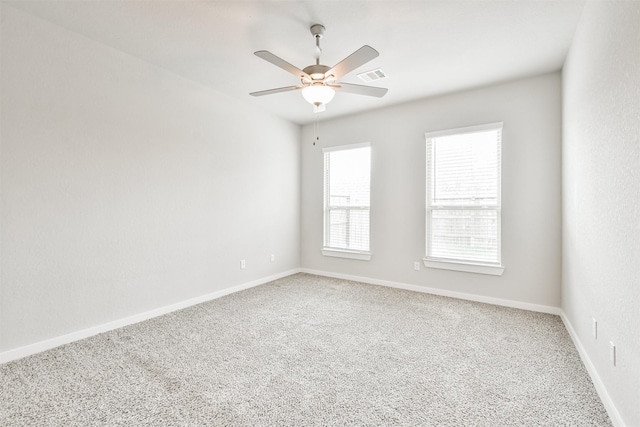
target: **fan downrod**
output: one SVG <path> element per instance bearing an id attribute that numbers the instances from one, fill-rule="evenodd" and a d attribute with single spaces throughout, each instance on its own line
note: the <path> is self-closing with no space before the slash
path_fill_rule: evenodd
<path id="1" fill-rule="evenodd" d="M 318 52 L 318 56 L 316 58 L 316 65 L 320 65 L 320 56 L 322 52 L 322 50 L 320 46 L 320 40 L 323 36 L 326 30 L 324 26 L 320 24 L 315 24 L 310 27 L 310 31 L 313 36 L 314 36 L 316 48 Z"/>

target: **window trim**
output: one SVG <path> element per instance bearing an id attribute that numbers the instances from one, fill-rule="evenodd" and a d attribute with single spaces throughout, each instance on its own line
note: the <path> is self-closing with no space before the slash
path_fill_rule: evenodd
<path id="1" fill-rule="evenodd" d="M 501 265 L 477 264 L 466 262 L 461 262 L 452 260 L 448 261 L 444 261 L 443 259 L 431 259 L 426 257 L 422 259 L 425 267 L 429 268 L 449 270 L 475 273 L 501 276 L 506 268 Z"/>
<path id="2" fill-rule="evenodd" d="M 322 252 L 324 256 L 352 259 L 358 260 L 369 261 L 373 254 L 369 251 L 358 251 L 342 249 L 331 248 L 323 247 Z"/>
<path id="3" fill-rule="evenodd" d="M 431 240 L 428 235 L 431 225 L 431 217 L 430 212 L 435 208 L 429 204 L 432 197 L 432 179 L 429 159 L 430 155 L 429 151 L 430 139 L 441 137 L 494 130 L 503 130 L 503 121 L 485 124 L 430 132 L 425 133 L 426 166 L 425 171 L 426 184 L 425 199 L 425 254 L 423 261 L 424 267 L 493 275 L 502 275 L 505 269 L 502 263 L 502 241 L 501 222 L 502 199 L 501 195 L 502 169 L 502 136 L 498 143 L 499 160 L 498 165 L 497 202 L 496 207 L 484 206 L 460 206 L 438 205 L 436 209 L 464 209 L 495 210 L 498 224 L 497 231 L 497 262 L 478 262 L 470 260 L 449 259 L 429 256 Z"/>
<path id="4" fill-rule="evenodd" d="M 371 142 L 358 143 L 326 147 L 322 148 L 323 168 L 323 237 L 322 254 L 325 256 L 350 259 L 369 261 L 372 255 L 371 248 L 371 223 L 369 222 L 369 251 L 365 251 L 341 248 L 336 248 L 325 245 L 328 240 L 329 227 L 328 225 L 329 217 L 328 213 L 332 208 L 327 205 L 328 182 L 326 180 L 326 170 L 325 157 L 326 153 L 363 148 L 371 148 Z M 367 210 L 369 213 L 369 221 L 371 219 L 371 208 L 369 202 L 369 206 L 352 206 L 345 208 L 348 210 Z M 371 187 L 371 174 L 370 176 L 369 187 Z M 371 193 L 369 188 L 369 194 Z"/>

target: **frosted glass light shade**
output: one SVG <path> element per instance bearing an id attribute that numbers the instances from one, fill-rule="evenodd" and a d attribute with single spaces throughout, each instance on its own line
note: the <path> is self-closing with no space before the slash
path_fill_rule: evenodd
<path id="1" fill-rule="evenodd" d="M 330 87 L 322 85 L 312 85 L 306 87 L 302 89 L 302 94 L 306 101 L 313 105 L 322 104 L 326 104 L 330 102 L 333 98 L 336 92 Z"/>

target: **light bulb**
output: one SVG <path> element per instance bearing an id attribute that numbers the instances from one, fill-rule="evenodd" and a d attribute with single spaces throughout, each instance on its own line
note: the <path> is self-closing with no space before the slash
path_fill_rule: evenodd
<path id="1" fill-rule="evenodd" d="M 306 101 L 313 105 L 326 104 L 330 102 L 334 98 L 335 92 L 331 87 L 320 84 L 316 84 L 314 85 L 307 86 L 302 89 L 302 94 Z"/>

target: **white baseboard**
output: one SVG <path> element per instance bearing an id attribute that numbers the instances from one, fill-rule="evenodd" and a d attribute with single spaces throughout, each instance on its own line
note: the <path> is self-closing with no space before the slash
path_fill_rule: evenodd
<path id="1" fill-rule="evenodd" d="M 483 296 L 416 285 L 364 277 L 302 268 L 300 272 L 322 276 L 342 279 L 389 287 L 454 298 L 520 309 L 537 312 L 560 315 L 562 310 L 558 307 L 556 307 L 529 303 Z"/>
<path id="2" fill-rule="evenodd" d="M 625 424 L 599 375 L 586 350 L 565 313 L 561 310 L 561 318 L 586 368 L 589 374 L 597 392 L 614 426 L 619 427 L 625 427 Z"/>
<path id="3" fill-rule="evenodd" d="M 129 325 L 137 323 L 208 301 L 212 300 L 237 292 L 267 283 L 299 272 L 299 269 L 293 269 L 266 277 L 187 300 L 117 320 L 109 322 L 93 327 L 74 332 L 17 348 L 0 353 L 0 364 L 35 354 L 66 344 Z"/>

